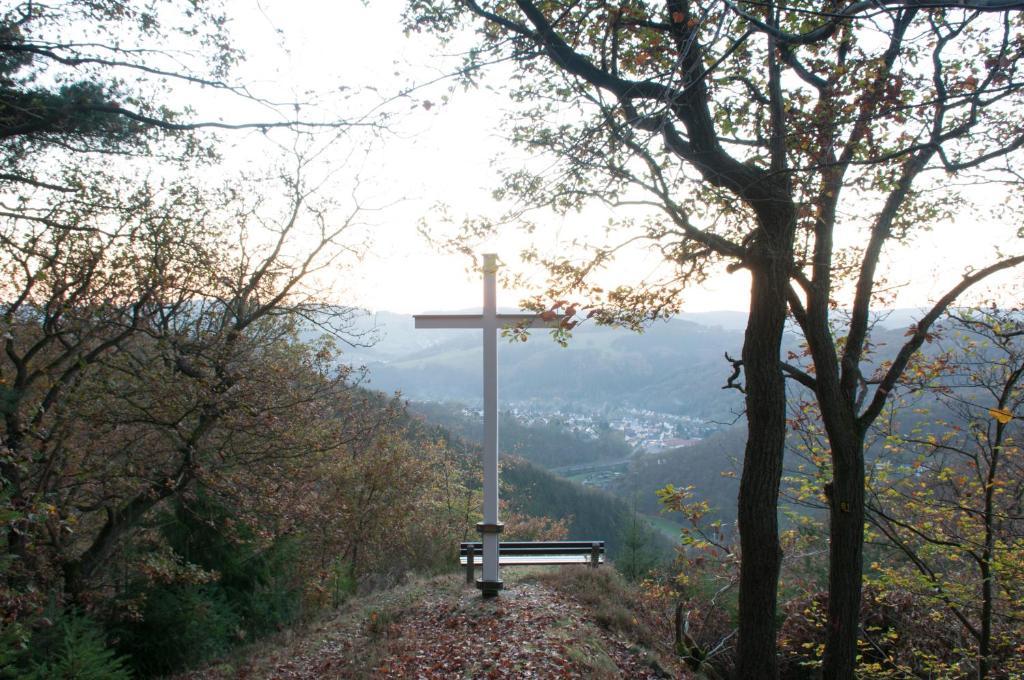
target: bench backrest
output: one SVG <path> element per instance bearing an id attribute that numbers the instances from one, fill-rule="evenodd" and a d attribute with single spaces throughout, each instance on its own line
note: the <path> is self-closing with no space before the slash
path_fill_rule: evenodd
<path id="1" fill-rule="evenodd" d="M 568 564 L 588 564 L 594 568 L 604 562 L 605 548 L 605 541 L 538 541 L 534 542 L 520 541 L 499 542 L 499 565 L 545 565 Z M 480 564 L 482 557 L 482 542 L 462 542 L 460 546 L 460 563 L 467 566 L 467 582 L 472 582 L 474 564 Z"/>
<path id="2" fill-rule="evenodd" d="M 534 556 L 553 555 L 591 555 L 596 547 L 600 555 L 605 553 L 605 541 L 544 541 L 528 542 L 504 541 L 499 543 L 499 554 L 506 555 Z M 471 552 L 475 555 L 482 555 L 482 542 L 462 542 L 460 546 L 460 555 L 465 556 Z"/>

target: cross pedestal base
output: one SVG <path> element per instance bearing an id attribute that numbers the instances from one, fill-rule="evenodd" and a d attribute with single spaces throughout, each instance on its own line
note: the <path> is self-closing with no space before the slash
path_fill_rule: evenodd
<path id="1" fill-rule="evenodd" d="M 504 524 L 500 522 L 479 522 L 476 526 L 477 531 L 481 534 L 485 564 L 489 556 L 493 563 L 493 574 L 485 566 L 483 570 L 483 578 L 476 581 L 477 588 L 481 590 L 482 596 L 486 598 L 497 596 L 503 588 L 503 582 L 500 577 L 500 572 L 498 556 L 498 536 L 503 532 Z"/>
<path id="2" fill-rule="evenodd" d="M 496 597 L 503 588 L 503 581 L 499 580 L 495 581 L 486 581 L 481 579 L 476 581 L 476 587 L 480 590 L 483 598 Z"/>

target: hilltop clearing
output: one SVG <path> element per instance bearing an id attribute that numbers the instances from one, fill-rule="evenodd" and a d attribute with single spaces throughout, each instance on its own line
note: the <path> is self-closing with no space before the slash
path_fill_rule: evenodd
<path id="1" fill-rule="evenodd" d="M 458 573 L 417 580 L 391 590 L 354 598 L 336 612 L 300 632 L 283 634 L 277 640 L 249 649 L 249 655 L 180 676 L 181 680 L 218 680 L 230 678 L 270 678 L 293 679 L 378 677 L 385 678 L 644 678 L 688 677 L 670 651 L 671 635 L 669 619 L 655 615 L 609 568 L 594 572 L 582 567 L 555 571 L 521 570 L 503 573 L 507 589 L 499 598 L 484 600 Z"/>

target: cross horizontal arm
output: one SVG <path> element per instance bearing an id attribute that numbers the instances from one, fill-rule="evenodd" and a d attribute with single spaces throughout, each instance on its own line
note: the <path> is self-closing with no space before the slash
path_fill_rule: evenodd
<path id="1" fill-rule="evenodd" d="M 483 327 L 483 315 L 415 315 L 415 329 L 478 329 Z M 507 327 L 532 328 L 554 328 L 560 325 L 562 317 L 556 316 L 549 320 L 542 319 L 538 314 L 496 314 L 496 320 L 499 328 Z"/>
<path id="2" fill-rule="evenodd" d="M 561 324 L 563 317 L 559 316 L 555 316 L 548 320 L 543 319 L 539 314 L 497 314 L 497 323 L 499 327 L 540 328 L 556 328 Z"/>
<path id="3" fill-rule="evenodd" d="M 420 329 L 477 329 L 482 328 L 483 315 L 414 315 L 415 324 L 415 328 Z"/>

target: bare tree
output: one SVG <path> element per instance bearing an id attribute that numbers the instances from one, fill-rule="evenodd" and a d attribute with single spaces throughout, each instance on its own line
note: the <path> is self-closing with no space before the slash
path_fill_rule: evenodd
<path id="1" fill-rule="evenodd" d="M 41 530 L 60 555 L 68 592 L 76 595 L 151 508 L 217 472 L 329 449 L 345 436 L 327 426 L 291 429 L 299 413 L 312 422 L 330 423 L 329 408 L 348 384 L 349 374 L 325 364 L 316 370 L 324 379 L 306 380 L 287 367 L 304 363 L 296 338 L 301 329 L 325 331 L 350 340 L 355 310 L 330 303 L 313 278 L 359 250 L 351 235 L 361 209 L 355 204 L 342 213 L 335 203 L 317 199 L 305 181 L 307 167 L 301 158 L 276 184 L 266 179 L 218 192 L 175 184 L 158 190 L 127 181 L 123 197 L 107 178 L 96 178 L 99 191 L 119 199 L 87 213 L 82 207 L 82 191 L 66 197 L 42 224 L 15 213 L 5 219 L 3 236 L 5 355 L 0 367 L 4 382 L 3 475 L 9 502 L 25 516 L 8 535 L 8 551 L 26 562 L 13 573 L 23 579 L 33 571 L 31 540 Z M 267 205 L 255 186 L 288 200 Z M 64 536 L 69 521 L 91 528 Z M 37 521 L 49 507 L 56 507 L 54 521 Z"/>
<path id="2" fill-rule="evenodd" d="M 66 0 L 52 3 L 18 2 L 0 13 L 0 159 L 0 190 L 35 185 L 73 193 L 77 185 L 62 182 L 53 172 L 54 159 L 61 156 L 161 157 L 190 165 L 216 159 L 214 140 L 202 131 L 287 128 L 291 130 L 334 129 L 373 124 L 367 116 L 352 119 L 300 117 L 300 101 L 276 101 L 254 91 L 233 75 L 245 57 L 229 33 L 230 20 L 223 2 L 195 3 L 163 0 L 145 5 L 119 0 L 92 2 Z M 244 106 L 239 120 L 200 117 L 193 102 L 200 98 Z"/>

